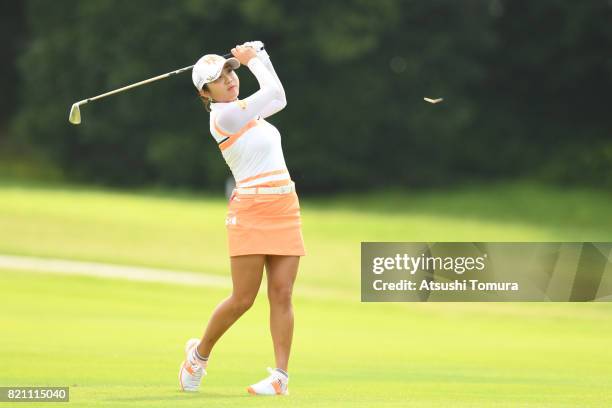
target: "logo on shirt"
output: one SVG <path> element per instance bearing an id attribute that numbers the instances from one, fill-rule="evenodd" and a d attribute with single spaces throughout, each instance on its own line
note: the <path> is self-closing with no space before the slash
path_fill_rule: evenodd
<path id="1" fill-rule="evenodd" d="M 228 225 L 236 225 L 236 216 L 228 216 L 230 217 L 226 217 L 225 223 L 226 227 Z"/>

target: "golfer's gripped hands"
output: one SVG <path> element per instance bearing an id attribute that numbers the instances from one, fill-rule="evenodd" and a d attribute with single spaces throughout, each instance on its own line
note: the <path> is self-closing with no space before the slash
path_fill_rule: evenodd
<path id="1" fill-rule="evenodd" d="M 232 55 L 237 58 L 239 62 L 243 65 L 247 65 L 250 60 L 256 56 L 256 52 L 254 48 L 242 45 L 237 45 L 236 47 L 231 49 Z"/>
<path id="2" fill-rule="evenodd" d="M 258 41 L 248 41 L 242 44 L 244 46 L 250 47 L 254 48 L 259 54 L 259 51 L 263 49 L 263 42 L 256 40 Z"/>

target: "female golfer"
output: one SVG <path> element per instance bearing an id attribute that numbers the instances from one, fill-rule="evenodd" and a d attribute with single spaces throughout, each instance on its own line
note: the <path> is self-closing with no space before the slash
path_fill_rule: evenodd
<path id="1" fill-rule="evenodd" d="M 269 375 L 264 379 L 247 387 L 247 392 L 257 395 L 288 395 L 288 365 L 294 322 L 291 297 L 300 257 L 306 255 L 302 236 L 299 200 L 284 160 L 279 130 L 264 119 L 285 108 L 286 103 L 284 90 L 265 50 L 261 46 L 261 42 L 249 42 L 231 49 L 233 57 L 227 59 L 215 54 L 206 55 L 199 59 L 193 68 L 192 79 L 210 114 L 210 130 L 237 183 L 229 201 L 226 223 L 233 287 L 232 293 L 215 308 L 201 339 L 189 339 L 185 347 L 186 358 L 180 368 L 179 377 L 181 389 L 187 391 L 197 391 L 206 370 L 210 354 L 216 342 L 231 325 L 252 306 L 262 281 L 264 265 L 267 273 L 267 290 L 270 307 L 270 326 L 274 349 L 276 368 L 268 368 Z M 235 71 L 241 64 L 247 66 L 257 79 L 260 89 L 246 98 L 238 100 L 240 81 Z"/>

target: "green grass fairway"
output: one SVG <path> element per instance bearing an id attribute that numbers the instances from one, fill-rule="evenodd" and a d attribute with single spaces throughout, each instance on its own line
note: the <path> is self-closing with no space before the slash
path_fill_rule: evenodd
<path id="1" fill-rule="evenodd" d="M 274 400 L 274 405 L 298 407 L 396 407 L 403 406 L 426 407 L 599 407 L 611 405 L 612 355 L 609 350 L 612 333 L 612 304 L 360 304 L 358 300 L 312 299 L 300 296 L 295 299 L 296 327 L 291 366 L 290 396 Z M 199 334 L 214 305 L 227 294 L 222 291 L 88 278 L 2 272 L 1 322 L 3 330 L 0 339 L 0 384 L 71 385 L 71 406 L 128 407 L 205 407 L 270 406 L 270 398 L 247 395 L 246 386 L 266 376 L 265 366 L 273 364 L 271 342 L 267 328 L 267 308 L 265 293 L 260 293 L 255 306 L 223 337 L 211 358 L 209 374 L 199 395 L 178 392 L 177 373 L 185 338 Z"/>
<path id="2" fill-rule="evenodd" d="M 301 261 L 302 281 L 307 284 L 330 289 L 357 291 L 359 287 L 360 241 L 612 241 L 612 194 L 592 191 L 552 189 L 530 184 L 509 184 L 500 186 L 464 188 L 448 191 L 414 192 L 389 191 L 363 196 L 345 195 L 315 200 L 301 199 L 303 230 L 307 254 Z M 50 188 L 5 184 L 0 184 L 0 254 L 32 255 L 188 270 L 224 275 L 228 274 L 225 222 L 226 200 L 221 196 L 120 193 L 78 188 Z"/>
<path id="3" fill-rule="evenodd" d="M 185 339 L 200 335 L 214 306 L 229 293 L 225 289 L 0 270 L 0 386 L 71 386 L 71 407 L 248 407 L 253 406 L 346 407 L 612 407 L 612 303 L 360 303 L 359 259 L 360 241 L 515 241 L 612 240 L 612 195 L 588 191 L 551 189 L 522 183 L 502 186 L 460 189 L 444 192 L 388 192 L 360 197 L 347 195 L 325 199 L 301 199 L 307 254 L 302 260 L 294 299 L 296 324 L 290 369 L 290 396 L 278 398 L 252 397 L 245 387 L 267 375 L 265 368 L 274 365 L 264 284 L 255 305 L 223 337 L 212 354 L 209 370 L 200 394 L 179 393 L 177 375 Z M 0 254 L 30 255 L 150 266 L 223 275 L 229 274 L 224 219 L 226 202 L 223 198 L 191 195 L 113 192 L 72 188 L 48 188 L 5 184 L 0 187 Z M 19 407 L 42 405 L 23 403 Z"/>

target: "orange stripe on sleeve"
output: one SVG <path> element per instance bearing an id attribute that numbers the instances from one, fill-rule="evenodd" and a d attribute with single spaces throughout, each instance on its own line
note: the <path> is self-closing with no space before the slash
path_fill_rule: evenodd
<path id="1" fill-rule="evenodd" d="M 237 132 L 233 134 L 228 133 L 221 130 L 217 125 L 215 120 L 214 126 L 216 131 L 229 138 L 219 144 L 220 150 L 225 150 L 238 140 L 246 131 L 253 127 L 257 125 L 258 123 L 256 119 L 253 119 Z"/>
<path id="2" fill-rule="evenodd" d="M 215 117 L 214 126 L 215 130 L 222 135 L 227 137 L 231 137 L 232 135 L 233 134 L 223 131 L 217 124 L 216 119 Z"/>

